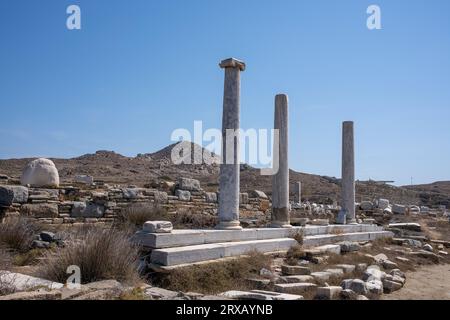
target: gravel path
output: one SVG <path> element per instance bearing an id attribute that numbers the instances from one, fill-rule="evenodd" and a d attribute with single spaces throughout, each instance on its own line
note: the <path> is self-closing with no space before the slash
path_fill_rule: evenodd
<path id="1" fill-rule="evenodd" d="M 450 300 L 450 265 L 444 265 L 425 266 L 415 271 L 406 273 L 406 284 L 402 289 L 392 294 L 384 295 L 383 294 L 382 299 L 387 300 Z"/>

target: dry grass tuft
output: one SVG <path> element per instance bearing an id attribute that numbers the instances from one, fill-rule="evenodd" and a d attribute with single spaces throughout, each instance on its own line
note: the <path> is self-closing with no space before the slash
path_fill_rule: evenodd
<path id="1" fill-rule="evenodd" d="M 303 244 L 304 238 L 304 234 L 303 230 L 298 230 L 298 232 L 297 230 L 293 236 L 293 239 L 297 241 L 297 242 L 301 247 Z"/>
<path id="2" fill-rule="evenodd" d="M 180 228 L 197 229 L 203 229 L 214 228 L 217 223 L 217 217 L 208 214 L 204 214 L 200 212 L 196 212 L 191 209 L 181 209 L 171 218 L 174 227 Z"/>
<path id="3" fill-rule="evenodd" d="M 138 228 L 138 229 L 142 228 L 143 224 L 148 221 L 169 220 L 169 217 L 166 209 L 157 204 L 153 203 L 147 203 L 144 202 L 140 203 L 135 203 L 130 205 L 122 210 L 119 214 L 116 221 L 116 225 L 122 228 L 125 227 Z"/>
<path id="4" fill-rule="evenodd" d="M 12 258 L 9 252 L 4 248 L 0 247 L 0 270 L 6 270 L 10 267 L 12 260 Z"/>
<path id="5" fill-rule="evenodd" d="M 205 294 L 215 294 L 230 290 L 243 290 L 256 289 L 245 279 L 259 277 L 259 273 L 262 268 L 270 269 L 272 258 L 260 253 L 252 252 L 247 256 L 227 261 L 176 269 L 167 274 L 158 274 L 158 277 L 154 281 L 156 285 L 166 288 L 170 290 L 188 292 L 197 292 Z"/>
<path id="6" fill-rule="evenodd" d="M 134 301 L 139 300 L 146 300 L 145 293 L 144 295 L 144 290 L 141 288 L 137 287 L 127 291 L 121 292 L 123 293 L 119 296 L 119 300 L 130 300 Z"/>
<path id="7" fill-rule="evenodd" d="M 299 260 L 305 257 L 305 253 L 301 245 L 299 244 L 291 247 L 286 254 L 285 261 L 288 265 L 297 265 Z"/>
<path id="8" fill-rule="evenodd" d="M 5 271 L 0 271 L 0 296 L 12 294 L 16 291 L 14 284 L 13 286 L 14 279 L 9 278 L 9 279 L 3 276 L 4 272 Z"/>
<path id="9" fill-rule="evenodd" d="M 31 247 L 32 242 L 35 236 L 40 230 L 39 226 L 31 220 L 27 218 L 21 217 L 11 217 L 4 220 L 4 222 L 0 224 L 0 244 L 9 249 L 19 252 L 24 252 L 28 251 Z"/>
<path id="10" fill-rule="evenodd" d="M 65 247 L 53 252 L 47 252 L 44 259 L 39 266 L 38 274 L 42 277 L 53 281 L 65 283 L 69 275 L 66 272 L 68 267 L 74 265 L 79 267 L 81 271 L 81 283 L 87 283 L 101 280 L 114 279 L 120 282 L 135 283 L 139 278 L 137 269 L 138 255 L 138 248 L 129 242 L 130 233 L 113 228 L 104 228 L 92 227 L 88 229 L 84 229 L 73 235 L 73 239 L 66 240 L 67 243 Z"/>
<path id="11" fill-rule="evenodd" d="M 33 265 L 37 264 L 40 260 L 40 258 L 44 256 L 46 249 L 32 249 L 26 252 L 16 254 L 13 258 L 13 264 L 16 266 L 22 266 Z"/>
<path id="12" fill-rule="evenodd" d="M 340 235 L 345 233 L 344 229 L 342 228 L 333 228 L 331 234 Z"/>

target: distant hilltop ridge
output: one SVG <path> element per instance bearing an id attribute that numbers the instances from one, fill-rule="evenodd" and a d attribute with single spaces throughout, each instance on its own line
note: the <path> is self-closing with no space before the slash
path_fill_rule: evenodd
<path id="1" fill-rule="evenodd" d="M 91 175 L 96 180 L 104 181 L 105 183 L 143 186 L 162 179 L 175 180 L 179 177 L 188 177 L 198 179 L 206 190 L 214 191 L 218 190 L 219 158 L 216 154 L 210 154 L 215 160 L 212 165 L 205 164 L 175 165 L 171 162 L 171 153 L 173 148 L 179 144 L 191 144 L 192 157 L 195 157 L 194 150 L 203 151 L 202 147 L 191 142 L 177 142 L 152 153 L 142 153 L 130 158 L 110 150 L 100 150 L 92 154 L 87 154 L 68 159 L 52 158 L 59 172 L 61 183 L 71 183 L 76 175 Z M 450 206 L 450 181 L 443 181 L 425 185 L 398 187 L 366 181 L 356 181 L 356 201 L 371 200 L 379 198 L 385 198 L 395 202 L 410 204 L 435 206 L 440 204 Z M 302 173 L 291 170 L 290 175 L 291 191 L 295 182 L 301 181 L 303 199 L 324 203 L 331 203 L 338 200 L 340 196 L 340 179 L 331 177 Z M 260 170 L 247 165 L 241 165 L 241 191 L 261 190 L 270 195 L 272 186 L 272 176 L 260 176 Z M 18 180 L 25 166 L 33 158 L 24 158 L 22 159 L 14 159 L 0 160 L 0 174 Z"/>

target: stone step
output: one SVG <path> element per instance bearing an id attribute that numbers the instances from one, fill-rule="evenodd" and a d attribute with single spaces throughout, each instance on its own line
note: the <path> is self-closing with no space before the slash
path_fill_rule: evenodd
<path id="1" fill-rule="evenodd" d="M 151 263 L 156 265 L 169 266 L 212 260 L 243 255 L 253 251 L 264 253 L 286 251 L 292 246 L 298 243 L 296 240 L 289 238 L 276 239 L 256 240 L 236 242 L 229 242 L 197 245 L 159 249 L 153 250 L 151 254 Z"/>
<path id="2" fill-rule="evenodd" d="M 227 291 L 219 295 L 229 299 L 244 300 L 301 300 L 305 299 L 301 295 L 287 294 L 276 292 L 266 291 L 260 290 L 244 291 L 240 291 L 235 290 L 231 291 Z"/>
<path id="3" fill-rule="evenodd" d="M 153 249 L 177 247 L 205 244 L 242 241 L 258 240 L 282 238 L 291 238 L 300 232 L 305 237 L 310 236 L 327 234 L 338 235 L 347 233 L 370 232 L 382 231 L 382 228 L 375 225 L 340 225 L 318 226 L 311 226 L 287 228 L 255 228 L 239 230 L 173 230 L 172 233 L 162 234 L 155 234 L 142 231 L 137 232 L 133 237 L 133 241 L 145 247 Z"/>
<path id="4" fill-rule="evenodd" d="M 374 231 L 372 232 L 358 232 L 354 233 L 334 234 L 327 234 L 308 236 L 303 239 L 303 245 L 308 247 L 313 246 L 319 246 L 344 241 L 351 241 L 356 242 L 367 241 L 371 241 L 382 238 L 391 238 L 395 235 L 391 232 L 387 231 Z"/>

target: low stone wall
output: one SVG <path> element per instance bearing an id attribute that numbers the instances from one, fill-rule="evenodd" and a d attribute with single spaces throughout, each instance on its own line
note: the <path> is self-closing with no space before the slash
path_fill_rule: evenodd
<path id="1" fill-rule="evenodd" d="M 136 203 L 156 203 L 162 207 L 166 208 L 169 213 L 174 213 L 183 210 L 189 210 L 193 212 L 211 215 L 217 215 L 218 199 L 218 194 L 202 190 L 197 180 L 181 178 L 177 184 L 162 184 L 160 188 L 145 188 L 114 186 L 105 185 L 101 186 L 87 185 L 68 186 L 63 185 L 55 189 L 31 188 L 14 185 L 0 185 L 0 208 L 2 216 L 21 215 L 34 218 L 45 224 L 75 224 L 88 223 L 103 224 L 113 222 L 124 209 Z M 241 218 L 251 218 L 269 215 L 271 206 L 270 202 L 265 195 L 258 197 L 258 193 L 251 194 L 242 193 L 240 197 L 241 201 Z"/>

